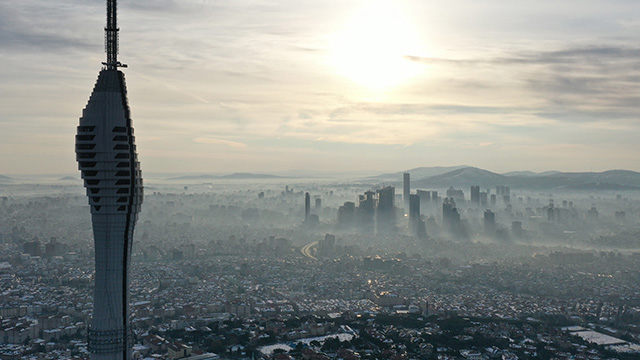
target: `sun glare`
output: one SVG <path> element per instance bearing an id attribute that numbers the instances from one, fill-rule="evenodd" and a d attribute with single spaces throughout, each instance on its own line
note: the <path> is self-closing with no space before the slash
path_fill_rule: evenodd
<path id="1" fill-rule="evenodd" d="M 414 63 L 406 59 L 407 55 L 421 55 L 422 45 L 419 39 L 418 32 L 411 22 L 405 11 L 397 2 L 380 0 L 369 1 L 347 21 L 344 27 L 334 35 L 331 57 L 332 65 L 339 74 L 373 91 L 385 91 L 406 81 L 418 75 L 424 69 L 423 65 Z"/>

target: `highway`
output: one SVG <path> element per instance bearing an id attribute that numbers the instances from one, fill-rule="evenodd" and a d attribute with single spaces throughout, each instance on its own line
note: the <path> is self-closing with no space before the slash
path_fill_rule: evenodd
<path id="1" fill-rule="evenodd" d="M 314 241 L 310 243 L 301 248 L 301 253 L 305 256 L 315 260 L 319 260 L 316 257 L 311 254 L 311 248 L 318 245 L 318 241 Z"/>

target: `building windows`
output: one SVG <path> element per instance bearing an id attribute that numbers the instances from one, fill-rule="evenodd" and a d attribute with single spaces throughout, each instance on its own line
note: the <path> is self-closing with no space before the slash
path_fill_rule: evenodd
<path id="1" fill-rule="evenodd" d="M 96 154 L 95 152 L 90 152 L 86 153 L 78 153 L 77 155 L 79 159 L 91 159 L 95 158 Z"/>

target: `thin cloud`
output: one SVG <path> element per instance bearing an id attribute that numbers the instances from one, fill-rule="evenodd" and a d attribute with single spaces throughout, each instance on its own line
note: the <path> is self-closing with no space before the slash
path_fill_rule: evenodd
<path id="1" fill-rule="evenodd" d="M 237 149 L 243 149 L 247 148 L 247 145 L 243 143 L 239 142 L 221 139 L 209 137 L 199 137 L 192 140 L 196 143 L 205 144 L 209 144 L 222 145 Z"/>
<path id="2" fill-rule="evenodd" d="M 550 51 L 521 51 L 499 57 L 493 57 L 485 58 L 481 57 L 471 58 L 458 58 L 426 57 L 407 55 L 404 57 L 410 61 L 428 64 L 443 64 L 464 66 L 471 65 L 506 65 L 539 64 L 543 65 L 580 63 L 591 61 L 596 61 L 599 63 L 604 60 L 622 60 L 627 59 L 635 62 L 640 59 L 640 48 L 608 46 L 595 46 L 572 48 Z"/>
<path id="3" fill-rule="evenodd" d="M 501 9 L 486 16 L 467 17 L 456 11 L 442 10 L 444 24 L 426 20 L 417 26 L 425 35 L 425 44 L 433 45 L 432 57 L 406 57 L 412 61 L 426 64 L 424 73 L 372 102 L 357 85 L 339 77 L 325 59 L 328 55 L 327 32 L 339 28 L 339 16 L 357 8 L 343 1 L 316 2 L 284 0 L 279 2 L 247 1 L 159 0 L 122 2 L 120 15 L 122 59 L 132 67 L 125 70 L 143 156 L 158 159 L 155 171 L 168 168 L 158 154 L 176 159 L 174 166 L 198 168 L 201 157 L 210 158 L 224 154 L 226 167 L 249 160 L 266 167 L 281 162 L 283 152 L 289 160 L 311 164 L 333 157 L 337 159 L 370 158 L 387 167 L 421 161 L 437 155 L 443 162 L 484 157 L 514 163 L 533 158 L 532 151 L 571 139 L 609 155 L 618 168 L 637 164 L 623 159 L 626 154 L 638 154 L 635 138 L 640 131 L 640 54 L 637 33 L 624 29 L 637 28 L 638 22 L 624 20 L 638 13 L 602 1 L 596 10 L 531 2 L 527 5 L 495 3 Z M 104 0 L 0 1 L 0 55 L 7 66 L 0 70 L 1 145 L 6 153 L 25 154 L 39 151 L 37 168 L 77 167 L 67 144 L 103 59 Z M 0 168 L 15 172 L 28 171 L 33 165 L 26 156 L 0 158 Z M 29 140 L 34 131 L 57 133 L 46 146 Z M 518 20 L 521 14 L 541 20 L 527 27 Z M 468 0 L 472 8 L 456 5 L 474 12 L 489 6 Z M 582 25 L 569 21 L 577 17 L 594 20 Z M 168 148 L 180 148 L 181 154 L 175 156 Z M 538 161 L 548 161 L 549 156 L 541 154 Z M 540 16 L 550 10 L 555 18 Z M 575 39 L 589 39 L 590 43 L 580 43 Z M 198 158 L 187 165 L 186 157 Z M 527 149 L 513 148 L 528 143 Z M 603 33 L 606 24 L 615 24 Z M 469 143 L 464 150 L 457 144 Z M 262 151 L 267 143 L 271 152 Z"/>
<path id="4" fill-rule="evenodd" d="M 50 19 L 40 20 L 32 18 L 32 10 L 38 10 L 37 5 L 28 3 L 16 6 L 7 4 L 0 3 L 0 49 L 39 51 L 44 49 L 48 52 L 58 53 L 73 50 L 87 50 L 101 47 L 90 40 L 84 31 L 76 31 L 79 24 L 77 17 L 72 14 L 68 18 L 72 20 L 63 28 Z M 57 15 L 63 12 L 59 9 L 53 8 L 47 9 L 43 3 L 45 9 Z"/>
<path id="5" fill-rule="evenodd" d="M 488 106 L 475 107 L 455 106 L 449 108 L 452 112 L 465 113 L 488 113 L 505 114 L 526 113 L 533 114 L 539 117 L 575 123 L 585 123 L 607 119 L 626 121 L 637 119 L 640 114 L 637 95 L 640 91 L 640 48 L 628 46 L 593 46 L 573 47 L 549 51 L 519 51 L 492 58 L 481 58 L 458 59 L 410 56 L 406 58 L 412 61 L 439 66 L 449 66 L 454 68 L 463 79 L 472 79 L 496 71 L 510 74 L 513 89 L 529 93 L 527 97 L 540 101 L 535 107 L 528 109 L 521 106 L 509 108 Z"/>

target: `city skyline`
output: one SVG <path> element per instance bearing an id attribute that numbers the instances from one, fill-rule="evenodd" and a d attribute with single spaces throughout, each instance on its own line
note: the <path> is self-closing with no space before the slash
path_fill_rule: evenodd
<path id="1" fill-rule="evenodd" d="M 145 169 L 151 172 L 190 172 L 283 171 L 293 169 L 328 171 L 367 170 L 367 158 L 375 158 L 378 171 L 398 171 L 419 166 L 467 164 L 500 172 L 519 170 L 594 171 L 621 168 L 638 170 L 635 139 L 640 132 L 637 105 L 640 15 L 640 4 L 631 1 L 549 2 L 508 3 L 493 1 L 479 5 L 465 0 L 444 4 L 409 2 L 237 2 L 224 4 L 201 1 L 165 1 L 141 4 L 124 2 L 121 24 L 128 47 L 121 54 L 131 66 L 128 84 L 130 97 L 136 104 L 136 118 Z M 6 65 L 0 71 L 3 115 L 0 124 L 0 152 L 11 155 L 0 160 L 1 174 L 72 173 L 75 165 L 67 146 L 78 107 L 87 101 L 86 92 L 100 58 L 102 39 L 92 28 L 102 17 L 101 2 L 84 3 L 72 0 L 55 3 L 31 0 L 13 4 L 0 1 L 1 26 L 0 53 Z"/>
<path id="2" fill-rule="evenodd" d="M 640 170 L 638 163 L 640 59 L 640 3 L 629 0 L 538 1 L 456 0 L 446 3 L 414 0 L 268 1 L 158 0 L 152 1 L 0 0 L 0 109 L 0 234 L 0 359 L 51 360 L 216 360 L 541 359 L 638 360 L 640 354 Z"/>
<path id="3" fill-rule="evenodd" d="M 402 216 L 402 174 L 396 174 L 398 189 L 376 181 L 261 181 L 220 184 L 175 182 L 149 187 L 131 251 L 132 357 L 167 359 L 300 359 L 314 352 L 326 359 L 343 359 L 345 351 L 361 359 L 390 358 L 389 351 L 407 358 L 437 358 L 438 354 L 515 359 L 570 359 L 574 357 L 636 359 L 640 350 L 640 332 L 633 326 L 639 319 L 637 275 L 640 265 L 638 223 L 640 197 L 638 191 L 604 191 L 593 188 L 515 189 L 508 186 L 447 185 L 444 191 L 431 187 L 411 193 L 409 216 Z M 95 265 L 89 216 L 85 197 L 79 195 L 79 185 L 0 185 L 8 196 L 0 196 L 0 282 L 4 296 L 0 305 L 0 354 L 27 359 L 89 358 L 92 343 L 87 344 L 87 326 L 96 315 L 91 299 Z M 337 343 L 330 338 L 347 336 L 354 341 Z M 384 336 L 371 339 L 372 330 Z M 390 345 L 380 349 L 380 338 Z"/>

